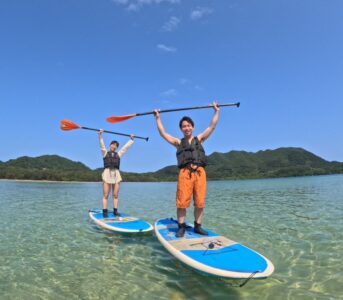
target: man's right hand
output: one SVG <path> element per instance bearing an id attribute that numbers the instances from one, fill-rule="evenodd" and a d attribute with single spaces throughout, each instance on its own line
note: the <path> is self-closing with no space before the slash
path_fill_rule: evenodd
<path id="1" fill-rule="evenodd" d="M 156 119 L 159 119 L 160 117 L 160 109 L 155 109 L 154 111 L 154 115 Z"/>

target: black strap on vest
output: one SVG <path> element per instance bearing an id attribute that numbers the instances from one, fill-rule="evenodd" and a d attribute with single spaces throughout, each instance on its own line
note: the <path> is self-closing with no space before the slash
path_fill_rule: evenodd
<path id="1" fill-rule="evenodd" d="M 206 157 L 204 149 L 197 137 L 193 137 L 191 144 L 190 144 L 186 138 L 182 138 L 176 154 L 179 168 L 183 168 L 190 165 L 191 164 L 203 167 L 207 166 L 206 165 Z"/>
<path id="2" fill-rule="evenodd" d="M 113 151 L 108 151 L 103 159 L 104 163 L 104 168 L 117 169 L 121 168 L 120 167 L 120 158 L 117 152 Z"/>

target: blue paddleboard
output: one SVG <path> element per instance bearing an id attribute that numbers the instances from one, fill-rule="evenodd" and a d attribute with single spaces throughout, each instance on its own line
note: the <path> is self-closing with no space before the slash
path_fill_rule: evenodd
<path id="1" fill-rule="evenodd" d="M 265 278 L 271 275 L 274 270 L 273 264 L 266 258 L 252 249 L 211 231 L 204 229 L 208 232 L 208 236 L 200 235 L 194 232 L 193 227 L 187 228 L 184 237 L 180 238 L 176 237 L 178 226 L 177 221 L 170 218 L 160 219 L 155 222 L 155 232 L 158 239 L 165 248 L 175 257 L 187 265 L 197 270 L 207 274 L 227 278 L 236 279 L 259 278 Z"/>
<path id="2" fill-rule="evenodd" d="M 99 226 L 105 229 L 117 232 L 126 233 L 141 233 L 148 232 L 153 230 L 153 226 L 149 223 L 145 221 L 135 217 L 128 215 L 129 214 L 120 213 L 121 217 L 114 216 L 112 212 L 109 212 L 107 218 L 104 218 L 101 209 L 90 209 L 89 212 L 89 216 L 92 221 Z"/>

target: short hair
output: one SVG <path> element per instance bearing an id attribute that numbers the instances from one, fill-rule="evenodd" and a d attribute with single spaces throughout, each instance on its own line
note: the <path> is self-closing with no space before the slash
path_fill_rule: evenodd
<path id="1" fill-rule="evenodd" d="M 116 144 L 118 148 L 119 146 L 119 142 L 114 140 L 114 141 L 111 142 L 110 145 L 115 144 Z"/>
<path id="2" fill-rule="evenodd" d="M 182 123 L 185 121 L 191 124 L 192 126 L 193 127 L 194 127 L 194 123 L 193 121 L 190 117 L 186 116 L 185 116 L 180 120 L 179 124 L 180 130 L 182 127 Z"/>

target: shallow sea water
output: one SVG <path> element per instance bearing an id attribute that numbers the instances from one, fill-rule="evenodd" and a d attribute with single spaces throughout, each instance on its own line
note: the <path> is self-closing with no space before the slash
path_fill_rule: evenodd
<path id="1" fill-rule="evenodd" d="M 236 282 L 205 276 L 188 268 L 169 254 L 152 233 L 141 236 L 110 233 L 97 228 L 88 218 L 88 209 L 101 206 L 102 187 L 100 183 L 61 183 L 0 181 L 0 218 L 1 222 L 0 241 L 0 299 L 201 299 L 343 299 L 343 175 L 277 179 L 209 182 L 204 221 L 204 226 L 261 253 L 272 261 L 276 270 L 270 278 L 263 280 L 252 280 L 242 288 L 232 287 Z M 175 217 L 175 183 L 123 183 L 120 192 L 120 210 L 145 219 L 151 223 L 162 217 Z M 193 222 L 193 208 L 188 209 L 188 221 Z"/>

